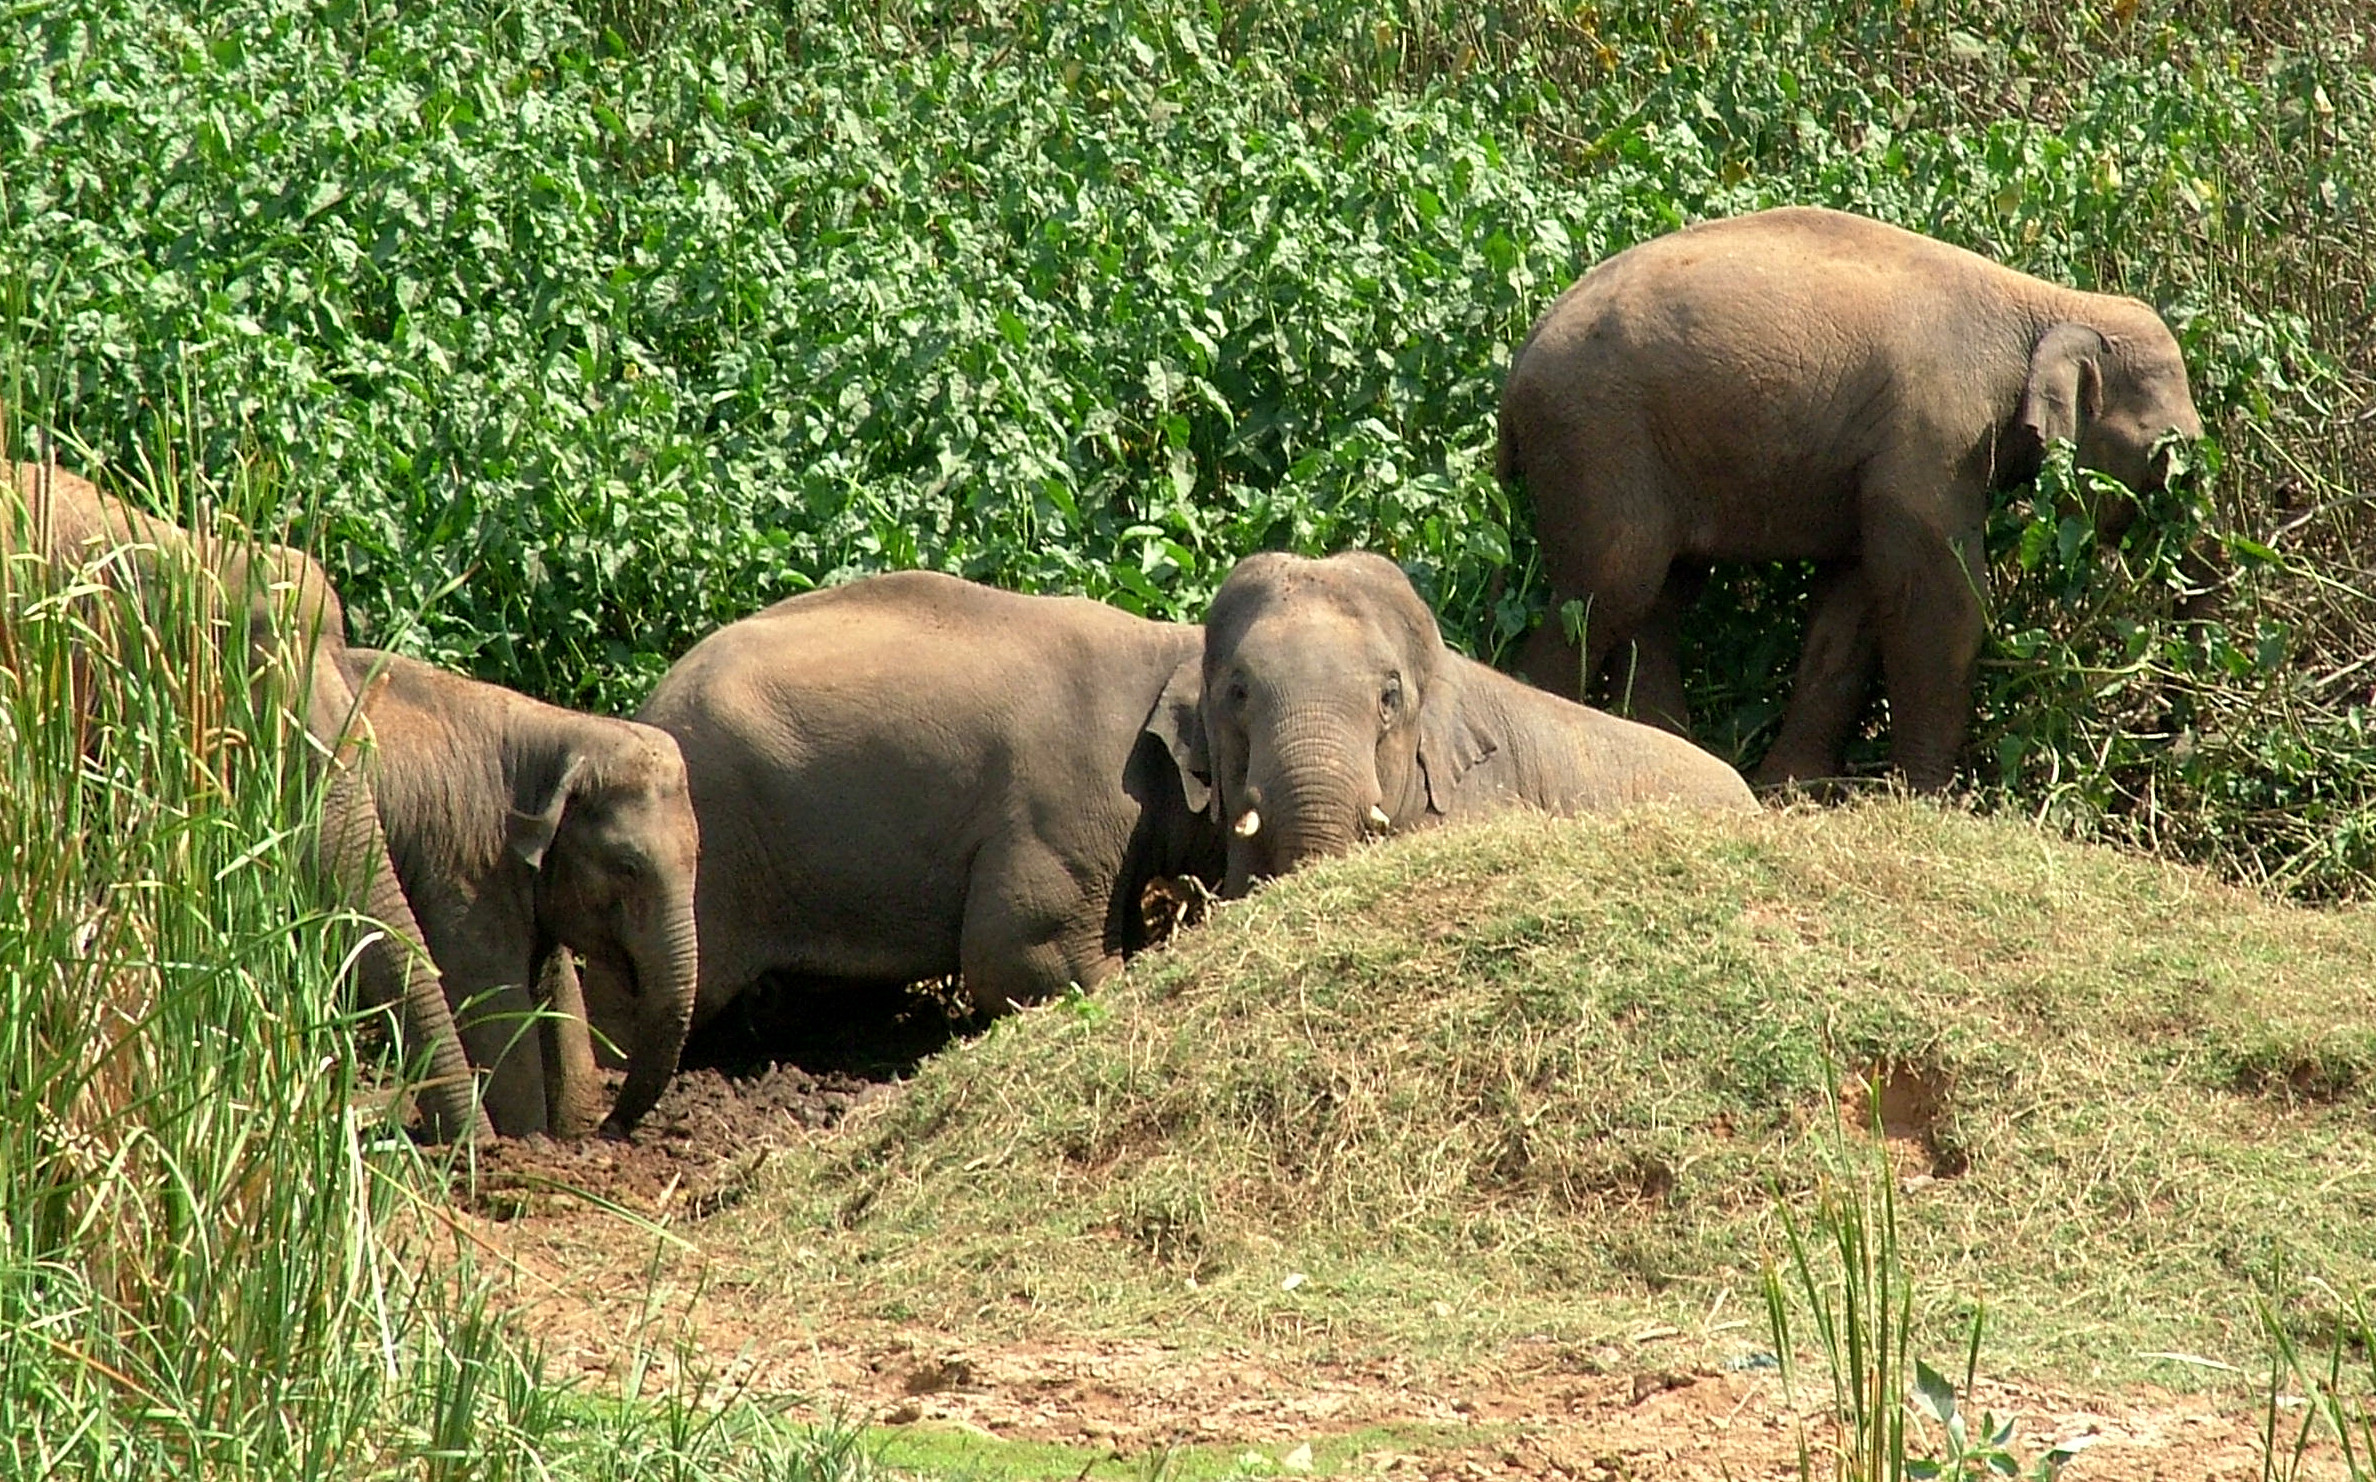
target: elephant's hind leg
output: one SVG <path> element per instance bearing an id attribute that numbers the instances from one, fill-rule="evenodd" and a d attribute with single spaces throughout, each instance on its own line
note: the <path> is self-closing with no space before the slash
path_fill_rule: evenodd
<path id="1" fill-rule="evenodd" d="M 1657 487 L 1656 471 L 1648 466 L 1610 469 L 1602 458 L 1568 456 L 1529 466 L 1529 487 L 1536 492 L 1537 536 L 1552 589 L 1551 607 L 1521 652 L 1519 670 L 1532 684 L 1568 698 L 1584 700 L 1590 684 L 1657 613 L 1678 545 L 1663 501 L 1650 495 Z M 1642 675 L 1639 662 L 1630 667 L 1638 694 Z M 1665 662 L 1654 635 L 1653 666 Z M 1570 635 L 1571 627 L 1581 627 L 1581 646 Z M 1680 695 L 1658 697 L 1679 707 Z"/>
<path id="2" fill-rule="evenodd" d="M 1609 656 L 1606 686 L 1611 708 L 1642 722 L 1686 736 L 1690 735 L 1690 718 L 1680 658 L 1680 625 L 1704 585 L 1704 570 L 1678 563 L 1672 567 L 1651 609 L 1635 629 L 1632 644 L 1620 647 Z"/>
<path id="3" fill-rule="evenodd" d="M 1853 563 L 1828 563 L 1818 575 L 1804 646 L 1779 735 L 1757 769 L 1755 780 L 1760 788 L 1823 782 L 1844 775 L 1846 745 L 1871 685 L 1878 649 L 1870 600 L 1860 571 Z"/>

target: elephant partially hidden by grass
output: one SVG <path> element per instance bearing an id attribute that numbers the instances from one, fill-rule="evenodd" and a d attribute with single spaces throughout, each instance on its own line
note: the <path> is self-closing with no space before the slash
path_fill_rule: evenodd
<path id="1" fill-rule="evenodd" d="M 476 1104 L 465 1054 L 420 931 L 389 862 L 382 825 L 369 789 L 354 771 L 355 740 L 368 732 L 342 661 L 347 651 L 343 609 L 322 568 L 291 548 L 190 532 L 132 509 L 51 462 L 12 462 L 0 492 L 0 553 L 8 556 L 9 583 L 23 590 L 21 555 L 35 558 L 56 578 L 69 572 L 161 604 L 171 594 L 192 593 L 235 642 L 244 638 L 249 679 L 295 711 L 308 736 L 308 766 L 328 769 L 321 832 L 313 852 L 315 864 L 340 893 L 387 929 L 366 938 L 357 961 L 359 993 L 369 1005 L 396 1007 L 403 1046 L 427 1060 L 418 1100 L 425 1134 L 436 1140 L 485 1137 L 491 1128 Z M 87 675 L 76 675 L 79 702 L 99 703 Z"/>
<path id="2" fill-rule="evenodd" d="M 1088 600 L 1011 594 L 930 572 L 901 572 L 794 597 L 705 637 L 659 681 L 638 718 L 675 736 L 685 758 L 705 852 L 697 906 L 702 977 L 695 1022 L 705 1022 L 762 975 L 778 972 L 897 985 L 961 973 L 974 1005 L 985 1014 L 1101 981 L 1144 940 L 1139 893 L 1156 876 L 1217 876 L 1221 847 L 1204 782 L 1174 758 L 1194 712 L 1201 629 L 1149 621 Z"/>
<path id="3" fill-rule="evenodd" d="M 1805 560 L 1819 563 L 1818 593 L 1785 722 L 1759 774 L 1776 783 L 1837 777 L 1878 656 L 1890 701 L 1895 763 L 1917 790 L 1949 781 L 1968 730 L 1973 674 L 1987 619 L 1983 537 L 1991 492 L 2034 477 L 2050 440 L 2075 442 L 2078 461 L 2142 492 L 2162 486 L 2164 438 L 2202 434 L 2179 346 L 2153 308 L 2135 299 L 2062 288 L 1912 232 L 1842 212 L 1792 207 L 1698 225 L 1639 245 L 1596 266 L 1545 311 L 1514 358 L 1500 406 L 1499 474 L 1525 480 L 1553 593 L 1553 614 L 1531 639 L 1520 666 L 1536 683 L 1570 696 L 1632 642 L 1635 713 L 1687 730 L 1675 629 L 1703 562 Z M 1586 619 L 1581 655 L 1562 627 L 1571 603 Z M 2107 531 L 2134 513 L 2127 507 L 2101 512 Z"/>
<path id="4" fill-rule="evenodd" d="M 1202 738 L 1223 816 L 1231 821 L 1226 891 L 1346 848 L 1365 833 L 1395 832 L 1524 805 L 1559 813 L 1598 813 L 1646 803 L 1719 810 L 1755 809 L 1748 787 L 1733 768 L 1679 737 L 1547 694 L 1447 649 L 1432 613 L 1394 562 L 1354 551 L 1318 561 L 1279 553 L 1241 560 L 1218 591 L 1208 613 L 1202 679 Z"/>
<path id="5" fill-rule="evenodd" d="M 1727 808 L 1754 807 L 1738 774 L 1680 739 L 1544 695 L 1445 649 L 1432 615 L 1392 562 L 1362 554 L 1318 562 L 1276 555 L 1243 562 L 1216 599 L 1211 627 L 1153 622 L 1083 599 L 1018 595 L 923 571 L 885 575 L 790 599 L 703 639 L 661 679 L 639 717 L 678 739 L 704 844 L 699 886 L 700 1023 L 769 973 L 898 984 L 960 973 L 975 1007 L 988 1013 L 1100 982 L 1146 940 L 1140 901 L 1150 880 L 1188 875 L 1233 892 L 1363 836 L 1523 803 L 1577 812 L 1658 800 Z"/>
<path id="6" fill-rule="evenodd" d="M 580 1135 L 593 1129 L 595 1068 L 576 965 L 622 991 L 628 1021 L 619 1027 L 628 1075 L 601 1131 L 623 1137 L 656 1102 L 675 1070 L 692 1012 L 699 965 L 693 911 L 700 838 L 676 741 L 650 726 L 574 712 L 400 656 L 354 648 L 347 657 L 378 744 L 368 770 L 395 869 L 444 981 L 472 1062 L 487 1074 L 483 1102 L 498 1134 Z"/>

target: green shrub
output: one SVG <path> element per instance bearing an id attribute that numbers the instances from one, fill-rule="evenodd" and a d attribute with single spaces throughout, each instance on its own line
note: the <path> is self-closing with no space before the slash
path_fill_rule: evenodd
<path id="1" fill-rule="evenodd" d="M 256 461 L 320 517 L 327 553 L 372 634 L 559 700 L 623 710 L 693 637 L 791 591 L 877 568 L 928 564 L 1027 589 L 1079 591 L 1162 617 L 1192 616 L 1234 558 L 1255 548 L 1382 547 L 1409 566 L 1459 644 L 1495 657 L 1541 609 L 1526 512 L 1490 479 L 1493 409 L 1510 345 L 1589 262 L 1690 220 L 1792 200 L 1850 206 L 1975 247 L 2032 272 L 2154 299 L 2179 327 L 2218 446 L 2197 486 L 2221 591 L 2214 624 L 2175 615 L 2163 584 L 2105 578 L 2048 621 L 2021 592 L 1999 664 L 2076 676 L 2107 660 L 2059 649 L 2068 620 L 2151 654 L 2190 712 L 2109 754 L 2071 687 L 1990 683 L 1975 777 L 2014 801 L 2323 893 L 2352 887 L 2368 867 L 2367 621 L 2354 585 L 2376 443 L 2365 349 L 2376 72 L 2341 0 L 2240 20 L 2198 5 L 2016 6 L 1972 0 L 1486 6 L 1447 20 L 1428 7 L 1126 0 L 981 6 L 451 0 L 413 7 L 241 0 L 196 19 L 153 0 L 44 6 L 0 55 L 0 291 L 33 373 L 23 410 L 120 459 L 182 393 L 208 470 Z M 1694 620 L 1699 710 L 1719 748 L 1753 761 L 1780 712 L 1803 572 L 1729 573 Z"/>

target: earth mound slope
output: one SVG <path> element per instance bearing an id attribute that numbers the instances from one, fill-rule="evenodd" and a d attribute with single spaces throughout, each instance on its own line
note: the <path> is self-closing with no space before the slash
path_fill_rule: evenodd
<path id="1" fill-rule="evenodd" d="M 2376 1277 L 2376 916 L 2285 905 L 2179 867 L 2054 840 L 2020 824 L 1905 802 L 1734 819 L 1507 820 L 1385 842 L 1220 907 L 1102 993 L 1023 1013 L 927 1063 L 912 1083 L 769 1174 L 803 1270 L 896 1316 L 963 1329 L 1268 1333 L 1472 1355 L 1529 1334 L 1582 1343 L 1664 1321 L 1720 1350 L 1763 1346 L 1758 1275 L 1783 1246 L 1777 1206 L 1858 1165 L 1875 1121 L 1900 1186 L 1902 1238 L 1929 1336 L 1947 1344 L 1975 1301 L 1988 1305 L 1992 1365 L 2173 1381 L 2172 1351 L 2248 1364 L 2261 1349 L 2256 1303 L 2282 1272 L 2297 1318 Z"/>

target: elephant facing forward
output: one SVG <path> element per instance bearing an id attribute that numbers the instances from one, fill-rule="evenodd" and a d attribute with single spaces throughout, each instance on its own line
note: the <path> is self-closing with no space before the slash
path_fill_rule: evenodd
<path id="1" fill-rule="evenodd" d="M 1801 560 L 1819 563 L 1817 593 L 1789 709 L 1758 776 L 1774 783 L 1837 776 L 1878 653 L 1890 703 L 1894 761 L 1912 787 L 1935 790 L 1951 779 L 1969 724 L 1973 672 L 1987 620 L 1983 536 L 1991 491 L 2034 477 L 2049 440 L 2074 441 L 2079 462 L 2142 492 L 2165 480 L 2161 439 L 2202 433 L 2178 343 L 2148 304 L 2051 284 L 1909 231 L 1838 211 L 1790 207 L 1702 224 L 1641 244 L 1596 266 L 1545 311 L 1513 359 L 1500 406 L 1499 474 L 1525 480 L 1555 609 L 1529 643 L 1520 666 L 1533 681 L 1569 696 L 1632 641 L 1634 710 L 1660 723 L 1688 729 L 1675 631 L 1699 562 Z M 1556 614 L 1569 602 L 1583 603 L 1587 633 L 1580 655 Z M 2104 511 L 2103 529 L 2123 524 L 2134 508 Z"/>
<path id="2" fill-rule="evenodd" d="M 623 1137 L 656 1102 L 675 1070 L 691 1017 L 699 967 L 694 906 L 700 841 L 682 759 L 673 738 L 648 726 L 574 712 L 400 656 L 354 648 L 348 661 L 378 743 L 369 771 L 394 866 L 444 983 L 472 1062 L 487 1074 L 482 1100 L 498 1134 L 581 1135 L 592 1128 L 595 1069 L 576 966 L 624 990 L 626 1079 L 600 1130 Z"/>
<path id="3" fill-rule="evenodd" d="M 33 555 L 55 569 L 90 567 L 109 586 L 137 592 L 146 584 L 175 581 L 183 570 L 202 573 L 222 602 L 221 621 L 243 625 L 252 682 L 278 687 L 307 731 L 309 766 L 328 769 L 322 820 L 312 859 L 324 876 L 387 930 L 369 935 L 357 959 L 358 991 L 368 1005 L 396 1008 L 402 1043 L 427 1063 L 418 1101 L 425 1134 L 435 1140 L 485 1137 L 491 1128 L 474 1100 L 468 1063 L 421 933 L 388 860 L 385 836 L 369 789 L 353 769 L 355 739 L 369 732 L 342 661 L 347 651 L 343 608 L 320 565 L 291 548 L 190 532 L 130 508 L 53 463 L 12 462 L 0 493 L 0 556 Z"/>
<path id="4" fill-rule="evenodd" d="M 1444 649 L 1432 615 L 1393 563 L 1364 554 L 1317 562 L 1272 555 L 1242 562 L 1216 597 L 1210 627 L 1151 622 L 1084 599 L 1016 595 L 923 571 L 881 576 L 788 600 L 703 639 L 658 684 L 639 717 L 673 734 L 683 750 L 704 845 L 699 904 L 702 1021 L 771 971 L 899 984 L 958 972 L 983 1012 L 1099 983 L 1144 942 L 1141 893 L 1158 876 L 1192 876 L 1234 892 L 1362 836 L 1524 802 L 1571 812 L 1663 799 L 1716 807 L 1753 807 L 1738 774 L 1681 739 L 1544 695 Z"/>
<path id="5" fill-rule="evenodd" d="M 1209 769 L 1230 836 L 1225 893 L 1347 848 L 1358 838 L 1470 818 L 1518 804 L 1566 814 L 1606 812 L 1646 803 L 1723 811 L 1755 809 L 1748 787 L 1731 767 L 1679 737 L 1547 694 L 1449 650 L 1433 615 L 1396 564 L 1370 552 L 1351 552 L 1316 560 L 1280 553 L 1241 560 L 1218 590 L 1208 613 L 1202 669 L 1201 730 L 1193 764 Z"/>

